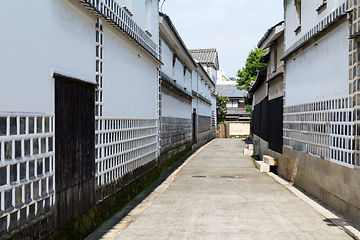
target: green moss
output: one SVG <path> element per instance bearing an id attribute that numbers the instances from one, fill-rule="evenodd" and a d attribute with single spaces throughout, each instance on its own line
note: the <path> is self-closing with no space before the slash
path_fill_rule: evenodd
<path id="1" fill-rule="evenodd" d="M 167 156 L 159 163 L 157 167 L 139 178 L 134 182 L 120 190 L 114 195 L 73 220 L 50 236 L 46 239 L 60 239 L 64 240 L 71 239 L 76 240 L 85 238 L 99 227 L 106 221 L 116 213 L 120 211 L 128 203 L 141 192 L 147 188 L 159 178 L 161 174 L 162 174 L 184 157 L 192 150 L 192 146 L 190 143 L 181 147 L 174 151 L 169 152 Z"/>

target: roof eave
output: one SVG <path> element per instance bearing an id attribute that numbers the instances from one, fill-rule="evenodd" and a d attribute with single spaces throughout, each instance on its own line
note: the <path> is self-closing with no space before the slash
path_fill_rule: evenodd
<path id="1" fill-rule="evenodd" d="M 173 32 L 175 36 L 185 51 L 188 56 L 190 60 L 194 65 L 195 66 L 197 65 L 189 51 L 182 39 L 180 35 L 177 31 L 169 16 L 161 12 L 159 12 L 159 15 L 164 18 L 167 23 Z"/>
<path id="2" fill-rule="evenodd" d="M 279 27 L 278 31 L 281 31 L 281 27 L 282 29 L 283 32 L 284 28 L 284 21 L 282 21 L 278 23 L 267 30 L 264 35 L 259 42 L 258 41 L 257 47 L 263 50 L 267 48 L 263 46 L 263 45 L 265 41 L 270 43 L 274 40 L 270 41 L 268 39 L 269 37 L 275 28 L 275 30 L 276 32 L 276 28 L 280 26 L 280 29 Z"/>
<path id="3" fill-rule="evenodd" d="M 253 92 L 254 93 L 262 84 L 265 81 L 267 73 L 267 68 L 265 68 L 259 71 L 258 72 L 257 77 L 255 83 L 251 88 L 250 90 L 249 88 L 249 92 Z"/>

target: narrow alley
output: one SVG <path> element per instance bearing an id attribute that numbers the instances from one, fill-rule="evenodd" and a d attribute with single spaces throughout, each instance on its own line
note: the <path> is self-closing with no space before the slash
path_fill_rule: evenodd
<path id="1" fill-rule="evenodd" d="M 154 191 L 159 193 L 150 196 L 137 207 L 126 217 L 101 239 L 242 239 L 352 239 L 347 233 L 324 217 L 308 204 L 295 195 L 268 174 L 257 171 L 251 158 L 242 154 L 246 144 L 242 139 L 216 139 L 194 154 L 160 186 Z"/>

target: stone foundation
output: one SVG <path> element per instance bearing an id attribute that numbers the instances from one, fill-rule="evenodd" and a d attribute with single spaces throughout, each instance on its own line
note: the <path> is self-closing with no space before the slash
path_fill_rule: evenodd
<path id="1" fill-rule="evenodd" d="M 161 154 L 165 153 L 176 148 L 185 144 L 191 141 L 191 119 L 178 118 L 166 117 L 160 117 L 160 150 Z"/>
<path id="2" fill-rule="evenodd" d="M 293 182 L 298 186 L 330 206 L 345 216 L 355 221 L 360 222 L 360 173 L 359 169 L 354 169 L 337 164 L 323 159 L 317 156 L 311 155 L 294 150 L 284 146 L 282 155 L 271 150 L 268 150 L 268 155 L 278 158 L 278 164 L 277 173 Z"/>
<path id="3" fill-rule="evenodd" d="M 197 138 L 197 143 L 193 145 L 193 149 L 197 148 L 205 144 L 216 137 L 216 130 L 217 129 L 213 128 L 210 130 L 202 133 L 198 133 Z"/>

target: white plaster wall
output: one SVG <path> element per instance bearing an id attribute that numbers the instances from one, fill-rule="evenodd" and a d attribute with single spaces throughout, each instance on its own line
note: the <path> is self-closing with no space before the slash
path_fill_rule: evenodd
<path id="1" fill-rule="evenodd" d="M 183 78 L 184 80 L 183 70 L 183 66 L 180 61 L 176 58 L 175 66 L 173 70 L 174 70 L 174 78 L 177 82 L 178 84 L 183 85 L 184 83 Z"/>
<path id="2" fill-rule="evenodd" d="M 192 73 L 191 72 L 187 70 L 185 76 L 184 87 L 188 89 L 186 90 L 191 92 L 192 77 Z"/>
<path id="3" fill-rule="evenodd" d="M 345 22 L 317 43 L 317 46 L 311 46 L 295 57 L 295 60 L 292 59 L 287 62 L 286 79 L 286 106 L 329 99 L 333 99 L 337 97 L 343 97 L 348 95 L 348 41 L 347 36 L 348 26 L 347 22 Z"/>
<path id="4" fill-rule="evenodd" d="M 104 117 L 125 118 L 143 119 L 141 118 L 156 119 L 157 117 L 156 113 L 157 111 L 156 101 L 158 80 L 157 75 L 157 64 L 135 46 L 123 40 L 125 39 L 118 31 L 113 31 L 110 26 L 104 24 L 104 75 L 103 82 L 104 90 L 103 97 L 104 105 L 103 109 L 104 113 Z"/>
<path id="5" fill-rule="evenodd" d="M 268 83 L 268 92 L 269 100 L 272 100 L 283 96 L 283 77 L 280 75 Z"/>
<path id="6" fill-rule="evenodd" d="M 253 96 L 253 107 L 262 101 L 267 95 L 267 83 L 263 83 L 255 92 Z"/>
<path id="7" fill-rule="evenodd" d="M 151 5 L 151 11 L 150 16 L 147 16 L 145 5 L 145 0 L 115 0 L 116 3 L 121 7 L 125 6 L 130 10 L 133 15 L 132 18 L 141 29 L 145 30 L 149 30 L 149 31 L 152 35 L 153 36 L 148 36 L 157 44 L 156 40 L 157 38 L 157 30 L 158 10 L 157 12 L 158 6 L 158 1 L 156 0 L 149 0 L 152 2 Z M 149 24 L 148 20 L 151 20 L 151 23 Z"/>
<path id="8" fill-rule="evenodd" d="M 201 100 L 199 100 L 198 103 L 198 114 L 204 116 L 211 116 L 211 105 L 208 104 Z"/>
<path id="9" fill-rule="evenodd" d="M 284 34 L 282 34 L 277 40 L 277 64 L 278 68 L 279 66 L 285 64 L 283 63 L 285 62 L 281 61 L 281 59 L 284 55 Z"/>
<path id="10" fill-rule="evenodd" d="M 132 18 L 138 25 L 141 29 L 145 30 L 146 28 L 145 20 L 146 15 L 145 10 L 145 0 L 131 0 L 131 13 L 133 14 Z"/>
<path id="11" fill-rule="evenodd" d="M 193 71 L 192 74 L 192 84 L 191 89 L 195 91 L 197 91 L 197 87 L 199 75 L 198 74 L 196 71 Z"/>
<path id="12" fill-rule="evenodd" d="M 230 122 L 229 124 L 230 136 L 242 136 L 249 135 L 250 133 L 250 123 L 234 122 Z"/>
<path id="13" fill-rule="evenodd" d="M 196 109 L 197 114 L 198 112 L 198 102 L 199 100 L 198 99 L 194 97 L 192 101 L 192 111 L 190 112 L 193 112 L 193 109 Z"/>
<path id="14" fill-rule="evenodd" d="M 201 92 L 200 92 L 202 96 L 205 96 L 206 88 L 204 79 L 202 82 L 201 80 Z"/>
<path id="15" fill-rule="evenodd" d="M 341 5 L 346 1 L 344 0 L 327 0 L 327 6 L 325 10 L 319 14 L 316 10 L 319 6 L 320 1 L 316 0 L 301 0 L 301 15 L 302 13 L 301 22 L 301 31 L 297 36 L 294 31 L 298 25 L 296 9 L 294 5 L 294 0 L 287 0 L 286 3 L 286 15 L 285 13 L 286 26 L 285 30 L 286 34 L 286 48 L 290 47 L 293 44 L 301 37 L 305 34 L 317 24 L 330 14 L 330 13 Z"/>
<path id="16" fill-rule="evenodd" d="M 197 83 L 198 89 L 197 87 L 197 92 L 201 94 L 202 92 L 203 84 L 203 80 L 202 82 L 201 77 L 199 77 L 198 80 L 198 85 Z"/>
<path id="17" fill-rule="evenodd" d="M 0 18 L 3 23 L 0 41 L 0 55 L 1 83 L 0 94 L 2 101 L 0 101 L 0 111 L 14 111 L 29 112 L 54 113 L 54 80 L 52 76 L 52 68 L 77 77 L 94 81 L 95 71 L 95 23 L 88 11 L 82 12 L 66 0 L 34 0 L 32 1 L 6 1 L 6 7 L 0 7 Z M 83 8 L 78 2 L 79 7 Z"/>
<path id="18" fill-rule="evenodd" d="M 162 62 L 165 64 L 161 66 L 161 70 L 168 76 L 171 78 L 173 78 L 173 65 L 172 61 L 173 57 L 173 53 L 171 49 L 169 47 L 167 43 L 163 40 L 162 43 Z"/>
<path id="19" fill-rule="evenodd" d="M 217 79 L 217 71 L 213 68 L 211 68 L 211 77 L 213 82 L 215 83 Z"/>
<path id="20" fill-rule="evenodd" d="M 185 118 L 190 119 L 191 117 L 192 110 L 192 106 L 182 95 L 180 98 L 179 94 L 175 92 L 171 93 L 174 95 L 178 95 L 175 99 L 174 97 L 164 93 L 162 95 L 162 116 L 165 117 Z"/>

